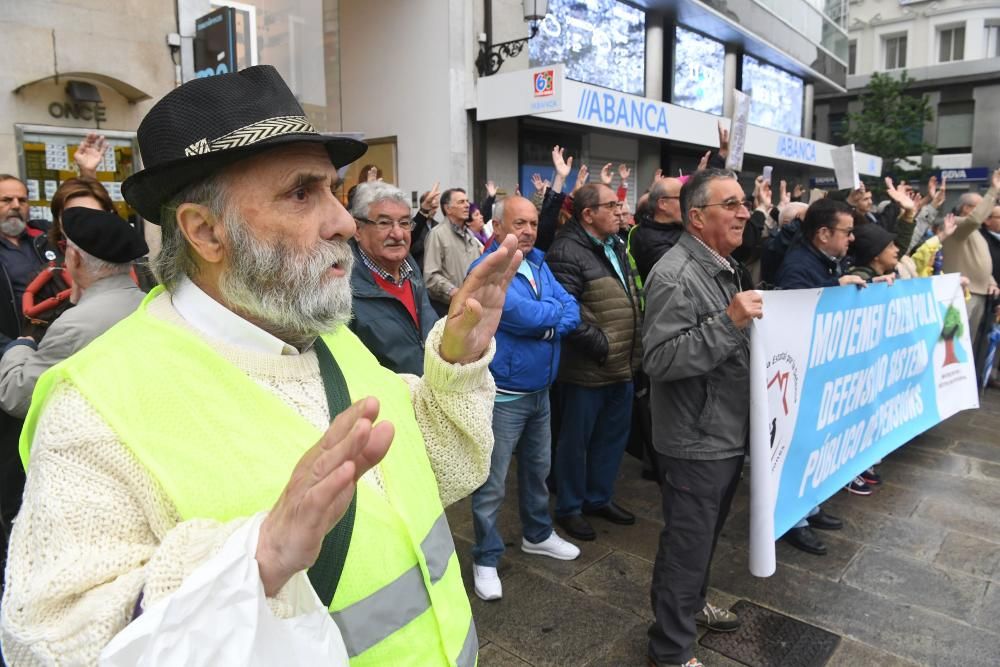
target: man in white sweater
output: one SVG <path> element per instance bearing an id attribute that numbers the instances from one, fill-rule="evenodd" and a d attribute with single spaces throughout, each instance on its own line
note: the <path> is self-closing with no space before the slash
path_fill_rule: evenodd
<path id="1" fill-rule="evenodd" d="M 160 282 L 138 311 L 40 379 L 20 444 L 28 475 L 23 505 L 13 532 L 2 610 L 2 651 L 10 664 L 93 664 L 115 636 L 151 617 L 170 620 L 170 601 L 190 588 L 192 577 L 242 536 L 270 612 L 278 619 L 292 619 L 316 611 L 315 597 L 296 595 L 306 577 L 335 622 L 351 664 L 475 665 L 478 643 L 443 507 L 474 491 L 487 477 L 492 447 L 491 414 L 495 389 L 488 370 L 505 292 L 521 258 L 511 242 L 472 272 L 427 340 L 424 377 L 398 376 L 382 368 L 345 326 L 350 314 L 351 238 L 355 223 L 336 197 L 337 169 L 363 155 L 364 143 L 317 134 L 275 69 L 262 66 L 190 82 L 172 91 L 152 108 L 137 131 L 145 169 L 124 183 L 125 197 L 147 219 L 162 226 L 163 244 L 154 265 Z M 197 649 L 209 636 L 190 642 L 170 641 L 147 629 L 135 656 Z M 212 624 L 228 607 L 216 604 L 221 611 L 201 611 L 180 624 Z M 201 597 L 218 603 L 228 592 L 215 589 Z"/>

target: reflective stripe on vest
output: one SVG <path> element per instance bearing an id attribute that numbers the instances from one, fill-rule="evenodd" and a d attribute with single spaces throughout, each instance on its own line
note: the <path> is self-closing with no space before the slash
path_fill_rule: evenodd
<path id="1" fill-rule="evenodd" d="M 146 312 L 154 299 L 170 299 L 157 288 L 136 312 L 72 357 L 41 376 L 22 434 L 21 449 L 26 464 L 38 420 L 52 391 L 62 382 L 71 383 L 111 428 L 171 499 L 181 519 L 207 518 L 222 522 L 264 511 L 273 506 L 297 461 L 323 434 L 277 396 L 266 390 L 188 331 Z M 479 648 L 457 557 L 406 383 L 381 365 L 345 326 L 324 338 L 344 372 L 353 401 L 372 394 L 380 397 L 379 419 L 390 419 L 396 427 L 394 443 L 380 465 L 384 487 L 380 492 L 364 480 L 358 484 L 358 516 L 342 579 L 329 609 L 352 646 L 351 667 L 412 664 L 474 666 Z M 372 616 L 356 613 L 366 608 Z"/>

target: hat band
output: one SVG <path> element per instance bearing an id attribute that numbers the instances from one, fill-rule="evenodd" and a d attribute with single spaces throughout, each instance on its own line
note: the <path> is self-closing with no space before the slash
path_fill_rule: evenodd
<path id="1" fill-rule="evenodd" d="M 198 155 L 248 146 L 273 137 L 289 134 L 319 134 L 305 116 L 283 116 L 256 122 L 233 131 L 223 136 L 210 141 L 203 138 L 185 148 L 185 156 L 191 156 Z"/>

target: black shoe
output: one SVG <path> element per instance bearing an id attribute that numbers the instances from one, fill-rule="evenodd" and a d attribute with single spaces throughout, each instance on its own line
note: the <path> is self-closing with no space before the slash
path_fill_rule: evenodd
<path id="1" fill-rule="evenodd" d="M 613 523 L 620 525 L 633 525 L 635 522 L 635 515 L 611 501 L 608 505 L 595 509 L 588 510 L 584 508 L 584 514 L 603 518 Z"/>
<path id="2" fill-rule="evenodd" d="M 572 537 L 578 540 L 587 541 L 593 541 L 596 537 L 596 533 L 589 523 L 580 514 L 575 514 L 562 517 L 557 517 L 556 522 Z"/>
<path id="3" fill-rule="evenodd" d="M 827 552 L 827 547 L 809 526 L 798 528 L 792 528 L 782 538 L 791 545 L 803 551 L 816 555 L 825 555 Z"/>
<path id="4" fill-rule="evenodd" d="M 840 530 L 843 526 L 843 522 L 840 518 L 827 514 L 821 508 L 817 514 L 807 517 L 807 522 L 812 528 L 826 530 Z"/>

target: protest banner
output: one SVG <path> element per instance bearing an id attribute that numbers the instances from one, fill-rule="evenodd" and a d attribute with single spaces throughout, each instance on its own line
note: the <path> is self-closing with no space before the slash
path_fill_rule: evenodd
<path id="1" fill-rule="evenodd" d="M 840 189 L 848 189 L 852 190 L 857 189 L 860 183 L 860 179 L 856 161 L 856 153 L 854 144 L 845 145 L 831 150 L 831 157 L 834 164 L 837 186 Z"/>
<path id="2" fill-rule="evenodd" d="M 738 171 L 742 170 L 746 139 L 749 122 L 749 116 L 751 100 L 750 96 L 738 90 L 733 90 L 734 101 L 729 140 L 730 148 L 725 167 L 731 170 Z"/>
<path id="3" fill-rule="evenodd" d="M 774 542 L 814 507 L 846 486 L 855 476 L 909 440 L 960 410 L 978 407 L 976 375 L 963 292 L 957 274 L 876 284 L 860 289 L 854 286 L 807 290 L 764 292 L 764 317 L 754 323 L 751 338 L 751 489 L 750 572 L 757 576 L 770 576 L 775 570 Z"/>

